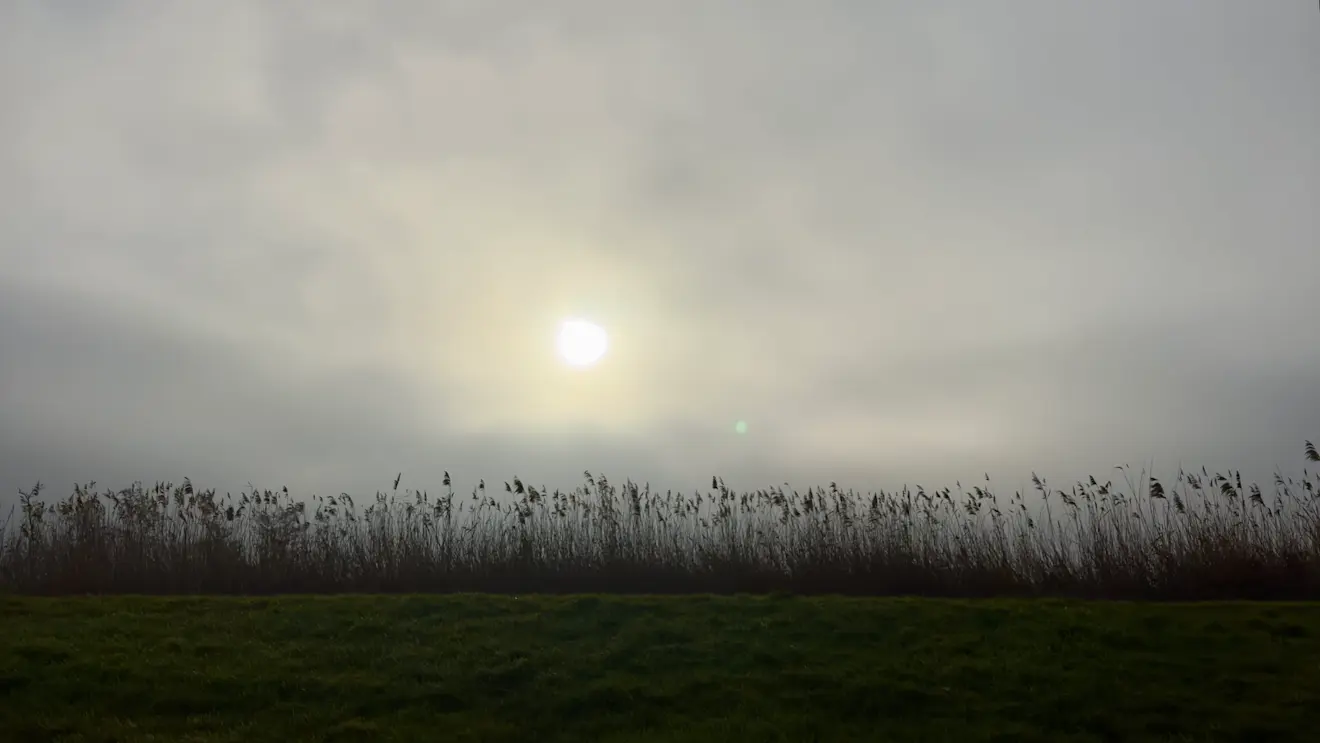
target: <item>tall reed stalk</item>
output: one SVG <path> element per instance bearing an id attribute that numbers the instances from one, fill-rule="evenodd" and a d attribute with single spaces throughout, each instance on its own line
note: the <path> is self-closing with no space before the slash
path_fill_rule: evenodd
<path id="1" fill-rule="evenodd" d="M 54 504 L 45 504 L 40 483 L 24 493 L 14 513 L 0 529 L 0 591 L 29 594 L 391 592 L 611 592 L 626 593 L 769 592 L 959 596 L 1066 596 L 1147 599 L 1320 599 L 1320 475 L 1305 470 L 1299 481 L 1276 474 L 1270 495 L 1234 473 L 1180 472 L 1172 484 L 1122 467 L 1122 487 L 1092 477 L 1060 490 L 1033 476 L 1034 494 L 1000 497 L 987 483 L 969 488 L 862 493 L 829 487 L 733 492 L 717 477 L 708 491 L 685 495 L 584 473 L 585 484 L 569 492 L 531 487 L 516 479 L 495 490 L 481 482 L 468 496 L 457 495 L 446 472 L 440 496 L 394 487 L 360 508 L 348 494 L 297 500 L 285 489 L 244 492 L 237 496 L 166 483 L 96 493 L 93 482 Z M 1320 462 L 1315 446 L 1306 442 L 1307 459 Z"/>

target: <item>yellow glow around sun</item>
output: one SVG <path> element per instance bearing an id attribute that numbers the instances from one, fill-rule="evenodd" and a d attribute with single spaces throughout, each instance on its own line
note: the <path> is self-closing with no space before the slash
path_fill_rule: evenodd
<path id="1" fill-rule="evenodd" d="M 590 367 L 602 358 L 608 348 L 608 338 L 606 332 L 598 325 L 584 320 L 575 319 L 566 321 L 561 325 L 556 344 L 559 353 L 565 362 L 575 367 Z"/>

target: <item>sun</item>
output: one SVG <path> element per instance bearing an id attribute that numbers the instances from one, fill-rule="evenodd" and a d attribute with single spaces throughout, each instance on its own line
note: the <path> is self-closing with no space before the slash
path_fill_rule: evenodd
<path id="1" fill-rule="evenodd" d="M 561 326 L 556 343 L 557 350 L 565 362 L 572 366 L 582 368 L 593 366 L 602 358 L 608 347 L 608 336 L 602 327 L 589 321 L 578 319 L 566 320 Z"/>

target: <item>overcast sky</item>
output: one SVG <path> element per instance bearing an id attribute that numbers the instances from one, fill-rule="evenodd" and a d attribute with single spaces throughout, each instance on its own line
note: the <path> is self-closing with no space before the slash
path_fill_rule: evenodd
<path id="1" fill-rule="evenodd" d="M 405 484 L 437 491 L 446 468 L 464 490 L 481 478 L 574 487 L 585 470 L 692 491 L 718 473 L 737 488 L 828 483 L 871 489 L 991 477 L 1009 492 L 1036 470 L 1062 484 L 1126 461 L 1172 475 L 1178 464 L 1301 474 L 1303 439 L 1320 440 L 1320 7 L 1300 0 L 794 2 L 442 1 L 316 3 L 8 0 L 0 4 L 0 500 L 41 479 L 63 496 L 76 480 L 110 486 L 184 478 L 223 490 L 287 485 L 299 493 L 375 492 L 402 470 Z M 570 315 L 592 318 L 610 332 L 611 350 L 596 368 L 568 369 L 552 347 L 558 323 Z"/>

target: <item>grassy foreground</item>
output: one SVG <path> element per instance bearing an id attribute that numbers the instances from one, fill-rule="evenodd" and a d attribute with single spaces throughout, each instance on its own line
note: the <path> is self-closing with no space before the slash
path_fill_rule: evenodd
<path id="1" fill-rule="evenodd" d="M 1320 604 L 1166 604 L 1037 600 L 952 600 L 803 597 L 397 596 L 0 598 L 0 738 L 7 741 L 580 740 L 600 741 L 915 740 L 984 741 L 1262 741 L 1309 740 L 1320 726 Z"/>

